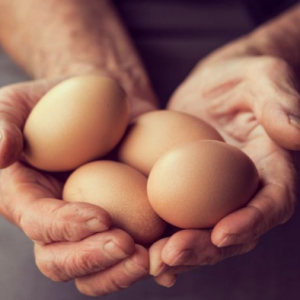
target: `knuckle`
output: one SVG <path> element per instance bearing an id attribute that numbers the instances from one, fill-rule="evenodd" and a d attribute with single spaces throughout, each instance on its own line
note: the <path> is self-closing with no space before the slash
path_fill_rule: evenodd
<path id="1" fill-rule="evenodd" d="M 83 203 L 67 203 L 58 209 L 53 212 L 52 219 L 52 224 L 51 228 L 53 228 L 52 233 L 58 235 L 56 238 L 65 240 L 73 242 L 80 240 L 86 236 L 88 229 L 86 225 L 86 220 L 90 219 L 95 216 L 94 209 L 91 205 Z"/>
<path id="2" fill-rule="evenodd" d="M 78 228 L 75 223 L 71 223 L 67 218 L 63 218 L 62 216 L 62 212 L 64 209 L 65 206 L 59 207 L 53 211 L 48 220 L 49 220 L 48 227 L 47 225 L 48 231 L 48 236 L 49 234 L 51 240 L 56 241 L 60 241 L 64 240 L 69 241 L 76 241 L 78 238 L 79 233 Z"/>
<path id="3" fill-rule="evenodd" d="M 90 215 L 92 215 L 96 207 L 88 203 L 76 202 L 66 203 L 58 212 L 57 210 L 57 214 L 61 219 L 65 219 L 73 218 L 76 220 L 80 220 L 84 219 Z"/>
<path id="4" fill-rule="evenodd" d="M 55 240 L 59 240 L 74 241 L 76 240 L 77 232 L 72 229 L 77 226 L 72 227 L 68 221 L 56 220 L 58 219 L 54 218 L 52 220 L 52 227 L 51 225 L 52 231 L 52 235 Z M 73 235 L 75 234 L 76 236 Z"/>
<path id="5" fill-rule="evenodd" d="M 73 220 L 77 220 L 78 222 L 88 220 L 94 218 L 98 218 L 106 221 L 110 220 L 109 214 L 102 208 L 93 204 L 80 202 L 75 202 L 77 203 L 67 203 L 62 209 L 60 213 L 60 217 L 64 219 L 68 219 L 73 218 Z"/>
<path id="6" fill-rule="evenodd" d="M 45 255 L 41 254 L 36 254 L 35 259 L 35 261 L 36 265 L 41 272 L 47 277 L 53 281 L 58 282 L 64 282 L 69 280 L 60 264 L 57 262 L 57 258 L 53 253 L 51 257 L 45 257 Z"/>
<path id="7" fill-rule="evenodd" d="M 112 292 L 117 292 L 123 290 L 129 286 L 127 285 L 122 283 L 117 280 L 118 279 L 112 276 L 108 282 L 107 289 L 108 290 Z"/>
<path id="8" fill-rule="evenodd" d="M 66 204 L 57 211 L 57 215 L 61 218 L 67 218 L 80 215 L 83 207 L 83 203 L 75 203 L 71 202 L 73 203 L 68 203 Z"/>
<path id="9" fill-rule="evenodd" d="M 72 263 L 68 265 L 71 265 L 75 267 L 78 271 L 79 274 L 83 275 L 86 273 L 94 272 L 96 271 L 100 271 L 104 269 L 104 267 L 101 262 L 98 261 L 95 257 L 94 253 L 93 253 L 89 251 L 85 251 L 83 252 L 78 252 L 80 253 L 75 252 L 74 258 L 72 259 Z"/>
<path id="10" fill-rule="evenodd" d="M 264 74 L 268 77 L 270 78 L 274 78 L 274 74 L 284 74 L 287 76 L 287 80 L 292 78 L 292 69 L 288 63 L 283 59 L 275 57 L 269 56 L 259 56 L 261 57 L 256 57 L 252 64 L 249 64 L 248 70 L 251 74 L 255 74 L 256 75 L 258 71 L 260 74 Z"/>

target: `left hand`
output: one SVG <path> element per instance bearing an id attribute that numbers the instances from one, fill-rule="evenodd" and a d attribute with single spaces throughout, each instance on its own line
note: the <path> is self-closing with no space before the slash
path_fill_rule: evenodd
<path id="1" fill-rule="evenodd" d="M 150 249 L 150 271 L 160 285 L 171 286 L 176 282 L 176 275 L 188 269 L 207 264 L 213 264 L 228 257 L 248 252 L 257 245 L 259 237 L 275 226 L 284 223 L 292 216 L 296 202 L 296 180 L 297 174 L 295 158 L 297 153 L 288 150 L 300 150 L 300 97 L 295 86 L 296 79 L 291 67 L 283 60 L 269 56 L 259 56 L 249 50 L 241 51 L 243 41 L 228 46 L 214 53 L 199 64 L 184 82 L 180 85 L 171 98 L 168 109 L 185 112 L 196 116 L 208 122 L 220 132 L 226 142 L 239 148 L 252 158 L 259 172 L 261 184 L 260 189 L 245 207 L 234 212 L 220 220 L 212 230 L 181 230 L 170 236 L 156 242 Z"/>

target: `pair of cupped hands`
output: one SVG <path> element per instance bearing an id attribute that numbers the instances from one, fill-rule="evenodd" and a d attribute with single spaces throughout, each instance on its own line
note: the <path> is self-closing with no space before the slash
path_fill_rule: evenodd
<path id="1" fill-rule="evenodd" d="M 223 218 L 212 230 L 179 230 L 157 241 L 148 249 L 140 245 L 136 245 L 131 237 L 123 231 L 112 227 L 110 215 L 101 208 L 87 203 L 67 203 L 60 200 L 65 176 L 38 171 L 25 165 L 21 160 L 23 143 L 22 128 L 32 108 L 48 90 L 58 83 L 60 79 L 45 79 L 11 85 L 0 89 L 0 165 L 1 169 L 0 188 L 0 213 L 21 228 L 28 237 L 33 241 L 36 263 L 41 272 L 54 281 L 66 281 L 74 279 L 79 292 L 89 295 L 103 295 L 123 289 L 144 278 L 153 275 L 158 284 L 169 287 L 175 283 L 177 275 L 192 268 L 213 264 L 228 257 L 248 252 L 256 246 L 261 235 L 277 225 L 286 222 L 292 215 L 296 204 L 297 152 L 292 150 L 300 150 L 300 99 L 296 85 L 297 79 L 288 63 L 281 59 L 269 56 L 260 56 L 247 51 L 240 53 L 234 44 L 216 51 L 201 61 L 181 85 L 175 90 L 168 104 L 168 109 L 189 113 L 206 121 L 218 130 L 227 142 L 238 147 L 251 157 L 257 167 L 260 177 L 260 185 L 257 192 L 246 206 Z M 128 95 L 132 111 L 132 118 L 156 107 L 147 102 L 147 92 L 144 99 L 131 96 L 129 91 Z"/>

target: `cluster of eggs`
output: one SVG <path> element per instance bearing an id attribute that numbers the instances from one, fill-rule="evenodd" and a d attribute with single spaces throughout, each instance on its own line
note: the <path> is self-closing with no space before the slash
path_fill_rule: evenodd
<path id="1" fill-rule="evenodd" d="M 239 149 L 225 143 L 217 131 L 201 120 L 188 114 L 165 110 L 159 110 L 146 113 L 129 122 L 129 107 L 127 97 L 117 83 L 111 79 L 95 75 L 86 75 L 72 78 L 59 84 L 47 93 L 36 105 L 29 116 L 24 128 L 25 145 L 24 156 L 27 163 L 41 170 L 53 172 L 72 171 L 65 184 L 62 195 L 63 200 L 70 202 L 86 202 L 101 206 L 111 215 L 114 226 L 125 230 L 140 244 L 149 245 L 161 237 L 167 223 L 180 228 L 211 228 L 222 218 L 246 204 L 256 191 L 258 183 L 258 173 L 251 159 Z"/>

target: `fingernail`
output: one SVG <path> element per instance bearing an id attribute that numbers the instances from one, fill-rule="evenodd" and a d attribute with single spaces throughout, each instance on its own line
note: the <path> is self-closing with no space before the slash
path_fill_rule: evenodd
<path id="1" fill-rule="evenodd" d="M 107 254 L 108 254 L 115 259 L 123 259 L 129 256 L 129 255 L 124 252 L 124 250 L 123 250 L 114 243 L 115 242 L 109 241 L 103 245 L 103 248 Z"/>
<path id="2" fill-rule="evenodd" d="M 289 119 L 291 124 L 295 125 L 296 127 L 300 128 L 300 118 L 297 117 L 293 115 L 289 115 Z"/>
<path id="3" fill-rule="evenodd" d="M 191 258 L 192 254 L 192 250 L 188 249 L 183 251 L 182 250 L 181 254 L 180 254 L 172 260 L 169 264 L 169 265 L 174 266 L 176 266 L 188 263 L 188 262 Z"/>
<path id="4" fill-rule="evenodd" d="M 151 263 L 151 260 L 150 262 L 150 272 L 149 272 L 153 277 L 158 276 L 163 273 L 170 269 L 170 267 L 164 263 L 162 262 L 159 264 L 158 265 Z"/>
<path id="5" fill-rule="evenodd" d="M 224 247 L 232 245 L 235 245 L 236 244 L 238 240 L 238 236 L 236 235 L 228 235 L 226 236 L 222 239 L 220 243 L 218 243 L 217 247 Z"/>
<path id="6" fill-rule="evenodd" d="M 176 282 L 176 275 L 166 274 L 164 274 L 160 276 L 160 282 L 159 284 L 167 288 L 169 288 L 173 286 Z"/>
<path id="7" fill-rule="evenodd" d="M 124 261 L 124 266 L 127 272 L 132 275 L 139 276 L 146 275 L 148 272 L 148 270 L 144 268 L 132 260 L 130 259 L 126 259 L 128 260 Z"/>
<path id="8" fill-rule="evenodd" d="M 86 222 L 86 225 L 88 229 L 89 230 L 93 232 L 100 232 L 108 230 L 108 227 L 104 224 L 98 219 L 94 218 L 95 219 L 92 219 Z"/>

